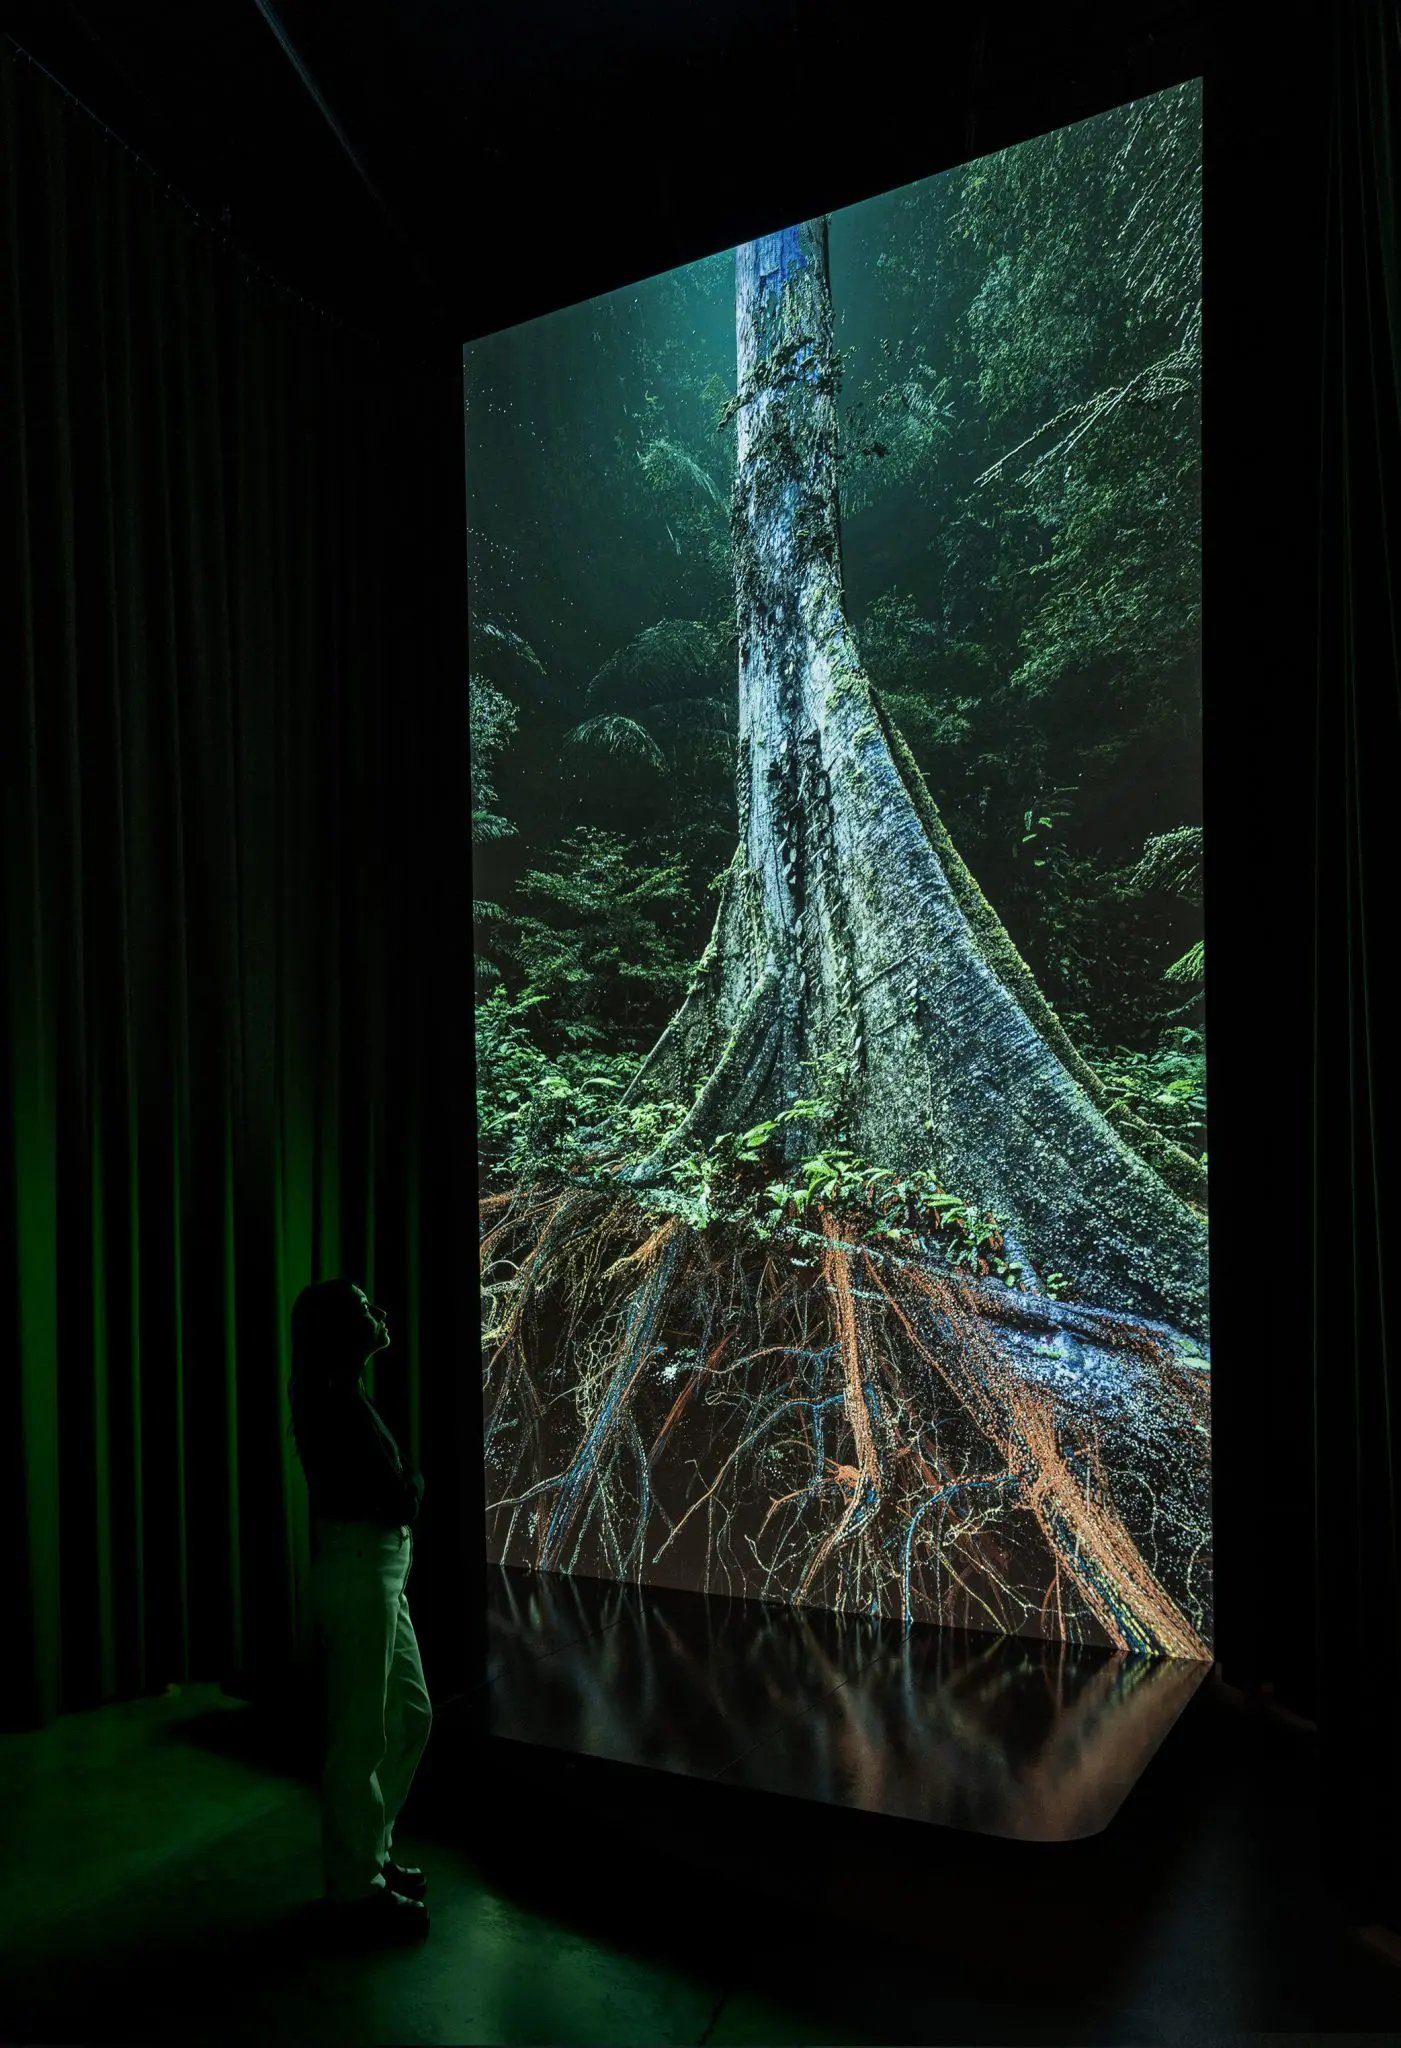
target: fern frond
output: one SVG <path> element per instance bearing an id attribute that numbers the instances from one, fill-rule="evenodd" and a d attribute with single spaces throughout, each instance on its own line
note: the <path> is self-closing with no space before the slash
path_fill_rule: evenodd
<path id="1" fill-rule="evenodd" d="M 1043 423 L 974 479 L 973 490 L 1002 479 L 1007 466 L 1053 430 L 1064 429 L 1054 443 L 1029 460 L 1017 480 L 1034 482 L 1053 461 L 1064 460 L 1078 444 L 1104 424 L 1122 404 L 1135 400 L 1147 402 L 1194 392 L 1200 378 L 1201 348 L 1199 331 L 1193 330 L 1183 344 L 1130 377 L 1124 384 L 1106 387 L 1086 400 L 1069 406 Z"/>
<path id="2" fill-rule="evenodd" d="M 571 743 L 600 745 L 615 753 L 629 753 L 642 758 L 664 773 L 667 767 L 665 754 L 655 740 L 637 720 L 618 714 L 603 714 L 589 719 L 572 729 L 566 736 Z"/>
<path id="3" fill-rule="evenodd" d="M 1203 856 L 1203 835 L 1200 826 L 1183 826 L 1167 832 L 1149 837 L 1137 864 L 1128 877 L 1129 887 L 1136 891 L 1157 887 L 1171 890 L 1194 901 L 1200 894 L 1200 874 Z"/>
<path id="4" fill-rule="evenodd" d="M 717 505 L 722 503 L 721 494 L 713 479 L 690 454 L 669 440 L 662 438 L 653 442 L 638 458 L 641 469 L 653 485 L 662 489 L 673 487 L 684 478 L 693 482 Z"/>
<path id="5" fill-rule="evenodd" d="M 1164 979 L 1179 983 L 1198 981 L 1204 979 L 1204 941 L 1198 941 L 1179 959 L 1164 970 Z"/>
<path id="6" fill-rule="evenodd" d="M 663 619 L 644 629 L 607 659 L 588 684 L 590 700 L 625 697 L 652 703 L 662 696 L 707 695 L 730 687 L 729 650 L 711 627 L 697 620 Z"/>
<path id="7" fill-rule="evenodd" d="M 508 669 L 513 664 L 541 675 L 545 673 L 543 663 L 528 642 L 514 630 L 483 619 L 470 623 L 469 636 L 473 657 L 487 667 L 495 665 L 504 657 Z"/>

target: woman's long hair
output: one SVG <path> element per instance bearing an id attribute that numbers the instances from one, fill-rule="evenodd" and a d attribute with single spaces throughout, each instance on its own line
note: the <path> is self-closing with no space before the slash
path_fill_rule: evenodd
<path id="1" fill-rule="evenodd" d="M 301 1453 L 303 1446 L 302 1423 L 311 1405 L 353 1376 L 347 1340 L 355 1284 L 345 1277 L 311 1284 L 301 1291 L 291 1311 L 292 1364 L 288 1384 L 290 1415 L 289 1429 Z"/>

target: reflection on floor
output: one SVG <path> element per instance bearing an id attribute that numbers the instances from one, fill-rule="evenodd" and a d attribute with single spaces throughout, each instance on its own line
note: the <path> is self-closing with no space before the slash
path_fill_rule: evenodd
<path id="1" fill-rule="evenodd" d="M 439 1685 L 448 1631 L 419 1616 L 437 1716 L 399 1844 L 431 1879 L 432 1937 L 413 1952 L 327 1949 L 318 1927 L 317 1741 L 295 1692 L 280 1682 L 252 1705 L 205 1683 L 68 1717 L 39 1732 L 0 1738 L 7 1797 L 6 1855 L 0 1859 L 0 2041 L 265 2048 L 568 2044 L 578 2048 L 839 2048 L 883 2044 L 1103 2048 L 1254 2048 L 1263 2040 L 1397 2044 L 1398 1974 L 1355 1942 L 1317 1882 L 1317 1781 L 1312 1737 L 1243 1710 L 1217 1682 L 1204 1683 L 1109 1827 L 1080 1841 L 1034 1842 L 921 1827 L 888 1816 L 747 1787 L 728 1768 L 709 1780 L 481 1735 L 486 1687 L 453 1699 Z M 574 1597 L 539 1610 L 541 1657 L 584 1636 Z M 749 1711 L 792 1683 L 792 1653 L 754 1652 Z M 691 1704 L 682 1677 L 652 1695 L 654 1719 L 685 1719 Z M 507 1625 L 492 1653 L 497 1677 L 532 1645 Z M 610 1715 L 598 1704 L 580 1719 L 600 1740 Z M 715 1727 L 697 1698 L 697 1727 Z"/>
<path id="2" fill-rule="evenodd" d="M 487 1732 L 496 1737 L 990 1835 L 1040 1842 L 1071 1842 L 1104 1829 L 1211 1668 L 1205 1664 L 943 1629 L 913 1628 L 847 1616 L 497 1567 L 488 1574 Z"/>

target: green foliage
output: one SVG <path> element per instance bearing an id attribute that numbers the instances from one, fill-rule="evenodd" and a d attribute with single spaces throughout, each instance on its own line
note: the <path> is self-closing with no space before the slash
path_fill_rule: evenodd
<path id="1" fill-rule="evenodd" d="M 475 1003 L 476 1096 L 479 1142 L 488 1155 L 497 1155 L 509 1144 L 520 1110 L 535 1096 L 550 1065 L 527 1029 L 527 1017 L 544 999 L 537 994 L 513 999 L 501 984 Z"/>
<path id="2" fill-rule="evenodd" d="M 640 1055 L 587 1051 L 549 1057 L 534 1040 L 529 1027 L 546 999 L 536 992 L 514 998 L 500 985 L 477 1001 L 475 1027 L 478 1131 L 482 1153 L 512 1177 L 529 1179 L 580 1169 L 599 1149 L 590 1140 L 614 1113 L 614 1105 L 640 1063 Z"/>
<path id="3" fill-rule="evenodd" d="M 501 686 L 486 671 L 494 656 L 498 661 L 503 649 L 518 660 L 540 667 L 531 650 L 519 637 L 484 621 L 474 627 L 473 638 L 484 667 L 469 674 L 469 731 L 473 842 L 478 843 L 510 835 L 516 828 L 495 813 L 497 798 L 494 775 L 496 761 L 518 729 L 518 710 Z"/>
<path id="4" fill-rule="evenodd" d="M 1200 826 L 1183 826 L 1170 831 L 1150 836 L 1145 843 L 1141 857 L 1128 879 L 1128 886 L 1140 892 L 1154 887 L 1168 889 L 1195 904 L 1201 902 L 1201 876 L 1203 853 L 1203 834 Z"/>
<path id="5" fill-rule="evenodd" d="M 511 1148 L 506 1162 L 513 1176 L 527 1179 L 586 1170 L 600 1157 L 600 1134 L 618 1090 L 626 1085 L 626 1076 L 618 1072 L 618 1055 L 594 1055 L 595 1065 L 586 1056 L 546 1063 L 529 1098 L 517 1106 L 512 1116 Z"/>
<path id="6" fill-rule="evenodd" d="M 816 1151 L 785 1158 L 789 1133 L 801 1136 L 833 1121 L 833 1105 L 812 1097 L 741 1133 L 721 1132 L 706 1149 L 687 1152 L 669 1164 L 665 1184 L 645 1191 L 645 1203 L 702 1229 L 718 1222 L 740 1223 L 762 1239 L 823 1237 L 823 1217 L 832 1220 L 844 1243 L 921 1256 L 940 1251 L 947 1263 L 984 1277 L 995 1274 L 1011 1288 L 1022 1285 L 1022 1266 L 1004 1257 L 1004 1218 L 947 1190 L 933 1173 L 900 1174 L 867 1161 L 850 1148 L 830 1141 Z"/>
<path id="7" fill-rule="evenodd" d="M 732 260 L 721 257 L 654 280 L 645 290 L 650 316 L 633 327 L 631 360 L 623 378 L 641 400 L 625 407 L 625 427 L 616 441 L 619 499 L 629 518 L 648 534 L 669 601 L 661 608 L 722 619 L 732 588 L 727 512 L 735 458 L 732 441 L 718 442 L 712 430 L 716 404 L 733 386 L 733 321 L 722 316 L 712 329 L 719 346 L 714 352 L 699 343 L 708 310 L 733 307 Z"/>
<path id="8" fill-rule="evenodd" d="M 883 703 L 919 761 L 940 762 L 974 736 L 976 716 L 988 681 L 982 658 L 977 652 L 963 669 L 946 658 L 940 628 L 920 615 L 913 595 L 888 590 L 871 603 L 855 630 L 865 673 L 880 692 Z"/>
<path id="9" fill-rule="evenodd" d="M 830 1140 L 814 1151 L 801 1150 L 801 1139 L 834 1124 L 834 1106 L 822 1098 L 807 1098 L 744 1131 L 719 1133 L 706 1147 L 693 1147 L 668 1160 L 663 1180 L 638 1191 L 643 1206 L 703 1230 L 719 1224 L 737 1225 L 761 1240 L 820 1243 L 833 1225 L 842 1244 L 908 1256 L 941 1256 L 949 1266 L 1019 1289 L 1025 1285 L 1021 1263 L 1005 1257 L 1005 1217 L 946 1188 L 934 1172 L 900 1174 L 869 1162 L 849 1147 Z M 561 1175 L 604 1184 L 654 1156 L 685 1118 L 685 1104 L 667 1099 L 621 1106 L 616 1102 L 639 1065 L 638 1056 L 611 1059 L 590 1052 L 551 1060 L 532 1041 L 524 1021 L 540 999 L 512 999 L 499 989 L 477 1007 L 479 1118 L 486 1152 L 499 1160 L 498 1171 L 527 1182 Z M 1058 1299 L 1072 1290 L 1066 1276 L 1052 1272 L 1043 1285 Z M 786 1156 L 794 1138 L 800 1148 Z"/>
<path id="10" fill-rule="evenodd" d="M 630 747 L 657 765 L 683 772 L 700 763 L 732 778 L 734 763 L 734 628 L 718 629 L 698 620 L 663 619 L 640 631 L 601 666 L 588 685 L 587 697 L 594 715 L 572 730 L 570 738 L 577 743 L 596 743 L 627 750 L 612 728 L 627 724 L 641 739 Z"/>
<path id="11" fill-rule="evenodd" d="M 486 618 L 473 620 L 471 631 L 473 666 L 503 689 L 518 686 L 529 675 L 544 676 L 544 666 L 535 650 L 525 638 L 513 629 Z"/>
<path id="12" fill-rule="evenodd" d="M 1007 842 L 977 847 L 975 873 L 996 904 L 1043 991 L 1076 1045 L 1090 1059 L 1106 1040 L 1148 1051 L 1189 1011 L 1164 988 L 1162 964 L 1177 936 L 1182 914 L 1170 906 L 1148 907 L 1124 885 L 1123 873 L 1096 852 L 1076 850 L 1083 823 L 1075 810 L 1063 807 L 1061 791 L 1042 788 L 1033 807 L 1025 807 L 1007 823 Z M 954 834 L 961 847 L 973 836 Z"/>
<path id="13" fill-rule="evenodd" d="M 725 498 L 706 466 L 676 441 L 664 436 L 648 442 L 637 454 L 638 469 L 655 501 L 662 532 L 678 560 L 707 576 L 719 576 L 728 554 L 728 525 Z"/>
<path id="14" fill-rule="evenodd" d="M 1114 1052 L 1088 1056 L 1093 1069 L 1110 1094 L 1113 1103 L 1128 1108 L 1152 1128 L 1199 1159 L 1204 1159 L 1206 1143 L 1206 1064 L 1202 1032 L 1187 1026 L 1169 1028 L 1151 1053 L 1117 1048 Z"/>
<path id="15" fill-rule="evenodd" d="M 473 651 L 479 665 L 468 677 L 471 817 L 471 840 L 475 846 L 514 836 L 515 826 L 498 812 L 495 765 L 519 727 L 518 709 L 495 676 L 533 670 L 541 673 L 541 664 L 529 645 L 515 632 L 482 619 L 473 628 Z M 500 904 L 488 898 L 475 900 L 472 915 L 479 926 L 502 916 Z M 475 961 L 478 982 L 495 980 L 500 968 L 479 945 Z"/>
<path id="16" fill-rule="evenodd" d="M 648 765 L 664 771 L 668 766 L 667 757 L 658 743 L 637 719 L 618 713 L 597 715 L 583 722 L 572 730 L 568 737 L 575 743 L 600 746 L 611 753 L 634 755 Z"/>
<path id="17" fill-rule="evenodd" d="M 722 493 L 711 476 L 690 453 L 669 438 L 659 437 L 648 445 L 638 458 L 640 466 L 650 485 L 662 494 L 691 486 L 716 506 L 723 504 Z"/>
<path id="18" fill-rule="evenodd" d="M 956 844 L 1078 1044 L 1115 1047 L 1118 1096 L 1181 1141 L 1183 1096 L 1159 1103 L 1200 981 L 1200 831 L 1189 825 L 1198 747 L 1199 87 L 1190 84 L 1063 129 L 882 201 L 833 234 L 879 293 L 834 304 L 842 351 L 823 371 L 846 388 L 840 454 L 847 560 L 862 664 L 919 762 Z M 474 627 L 472 668 L 519 723 L 494 725 L 492 698 L 473 705 L 474 824 L 486 897 L 480 940 L 540 1002 L 523 1022 L 531 1040 L 560 1073 L 566 1056 L 638 1052 L 665 1023 L 714 917 L 705 884 L 735 845 L 736 660 L 729 508 L 736 437 L 714 430 L 733 402 L 733 259 L 725 256 L 559 316 L 512 340 L 477 434 L 496 434 L 488 537 L 472 528 L 476 602 L 527 625 L 549 664 L 507 627 Z M 830 1157 L 839 1133 L 776 1134 L 787 1163 L 768 1179 L 803 1192 L 793 1159 Z M 591 826 L 627 838 L 621 866 L 580 869 L 576 833 Z M 617 1147 L 655 1151 L 671 1108 L 629 1111 L 652 1125 L 610 1130 Z M 626 884 L 668 874 L 681 893 L 629 904 Z M 724 1159 L 710 1172 L 708 1202 L 727 1200 Z M 793 374 L 802 337 L 772 371 Z"/>
<path id="19" fill-rule="evenodd" d="M 1200 827 L 1184 826 L 1149 838 L 1126 886 L 1132 893 L 1141 894 L 1153 889 L 1167 890 L 1197 907 L 1202 899 L 1203 834 Z M 1205 981 L 1204 940 L 1199 939 L 1163 970 L 1163 979 L 1178 985 L 1195 986 Z"/>
<path id="20" fill-rule="evenodd" d="M 664 776 L 672 786 L 655 791 L 672 823 L 673 839 L 688 867 L 693 884 L 731 850 L 734 834 L 735 702 L 735 638 L 732 620 L 720 628 L 699 620 L 663 619 L 642 630 L 604 662 L 587 686 L 591 715 L 566 734 L 570 745 L 634 761 L 636 780 L 654 784 Z"/>
<path id="21" fill-rule="evenodd" d="M 519 966 L 530 995 L 540 1001 L 542 1024 L 563 1047 L 618 1045 L 630 1038 L 641 1044 L 658 1029 L 690 974 L 690 945 L 677 916 L 691 901 L 682 866 L 641 860 L 634 845 L 622 835 L 587 826 L 561 840 L 550 866 L 529 869 L 517 886 L 521 897 L 541 905 L 539 915 L 513 914 L 506 919 L 503 946 Z"/>
<path id="22" fill-rule="evenodd" d="M 988 260 L 983 281 L 967 312 L 980 405 L 989 426 L 1006 428 L 1001 452 L 979 478 L 1038 519 L 1054 537 L 1049 557 L 1028 567 L 1036 592 L 1020 629 L 1021 657 L 1011 683 L 1036 696 L 1074 675 L 1148 702 L 1176 675 L 1193 672 L 1199 631 L 1198 555 L 1200 436 L 1200 144 L 1198 87 L 1189 84 L 997 154 L 964 179 L 956 231 Z"/>
<path id="23" fill-rule="evenodd" d="M 1194 984 L 1204 980 L 1204 941 L 1199 940 L 1164 970 L 1164 978 L 1175 983 Z"/>
<path id="24" fill-rule="evenodd" d="M 911 594 L 887 590 L 870 605 L 856 629 L 864 669 L 884 694 L 915 692 L 927 686 L 942 649 L 941 636 L 935 624 L 920 615 L 915 599 Z"/>
<path id="25" fill-rule="evenodd" d="M 710 912 L 701 884 L 734 847 L 734 656 L 723 645 L 734 616 L 727 519 L 734 450 L 712 434 L 718 382 L 733 383 L 733 262 L 721 257 L 472 345 L 467 364 L 469 443 L 469 571 L 474 600 L 472 665 L 519 709 L 519 731 L 499 758 L 499 801 L 474 800 L 479 819 L 478 893 L 503 903 L 510 920 L 491 924 L 489 949 L 519 986 L 524 962 L 503 944 L 514 920 L 554 926 L 566 920 L 555 906 L 519 893 L 522 878 L 562 866 L 561 840 L 588 826 L 624 834 L 643 869 L 684 866 L 690 894 L 657 921 L 678 926 L 678 948 L 689 961 L 704 942 Z M 640 987 L 615 974 L 610 986 L 626 1000 L 614 1017 L 606 991 L 592 1021 L 627 1047 L 643 1027 Z M 720 650 L 697 680 L 680 674 L 669 639 L 674 621 L 720 637 Z M 567 1043 L 549 1004 L 532 1027 L 551 1046 Z M 531 974 L 546 940 L 526 929 Z M 636 662 L 604 660 L 612 647 L 635 652 Z M 648 637 L 637 630 L 660 613 L 664 630 Z M 517 824 L 514 837 L 496 836 L 496 817 Z M 667 992 L 659 989 L 645 1013 L 655 1021 Z"/>
<path id="26" fill-rule="evenodd" d="M 872 682 L 919 762 L 955 842 L 1053 1003 L 1062 1012 L 1086 1011 L 1084 1037 L 1147 1050 L 1174 1015 L 1167 989 L 1198 979 L 1195 935 L 1162 895 L 1127 890 L 1124 870 L 1136 850 L 1129 833 L 1176 822 L 1154 807 L 1182 802 L 1194 777 L 1199 708 L 1200 88 L 1192 83 L 995 154 L 886 205 L 881 316 L 892 339 L 871 374 L 895 384 L 923 329 L 938 348 L 925 352 L 952 414 L 921 457 L 917 474 L 899 475 L 888 456 L 860 463 L 861 491 L 843 476 L 852 552 L 865 504 L 883 500 L 886 528 L 920 499 L 933 529 L 928 576 L 909 579 L 870 605 L 857 635 Z"/>
<path id="27" fill-rule="evenodd" d="M 1194 81 L 996 153 L 963 173 L 953 232 L 987 258 L 988 266 L 968 316 L 979 354 L 979 397 L 994 421 L 1094 404 L 1084 393 L 1085 370 L 1112 389 L 1115 371 L 1142 374 L 1142 366 L 1199 344 L 1201 281 L 1200 88 Z"/>
<path id="28" fill-rule="evenodd" d="M 1054 844 L 1054 837 L 1071 814 L 1069 806 L 1063 803 L 1048 801 L 1044 812 L 1030 806 L 1023 814 L 1019 846 L 1013 846 L 1013 856 L 1017 857 L 1021 847 L 1033 848 L 1032 863 L 1035 868 L 1047 867 Z M 1071 793 L 1067 788 L 1054 792 L 1057 798 Z"/>
<path id="29" fill-rule="evenodd" d="M 852 400 L 845 412 L 840 471 L 843 504 L 848 516 L 854 516 L 890 489 L 912 484 L 922 495 L 956 431 L 951 379 L 935 365 L 929 345 L 916 337 L 882 338 L 870 373 L 852 382 Z"/>
<path id="30" fill-rule="evenodd" d="M 1020 637 L 1022 658 L 1012 672 L 1010 684 L 1034 697 L 1088 676 L 1124 694 L 1142 710 L 1153 708 L 1166 683 L 1182 673 L 1194 674 L 1200 637 L 1199 536 L 1199 460 L 1196 443 L 1197 417 L 1193 410 L 1179 435 L 1163 417 L 1147 415 L 1102 445 L 1098 474 L 1069 475 L 1028 492 L 1034 498 L 1054 498 L 1057 524 L 1051 559 L 1033 567 L 1039 600 L 1026 618 Z"/>
<path id="31" fill-rule="evenodd" d="M 624 1158 L 631 1163 L 636 1163 L 652 1155 L 686 1116 L 686 1105 L 675 1101 L 649 1099 L 619 1110 L 614 1119 L 614 1127 L 622 1142 Z"/>

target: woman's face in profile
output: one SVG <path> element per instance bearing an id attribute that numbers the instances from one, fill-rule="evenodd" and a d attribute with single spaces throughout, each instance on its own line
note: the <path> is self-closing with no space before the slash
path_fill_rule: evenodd
<path id="1" fill-rule="evenodd" d="M 371 1302 L 363 1289 L 355 1285 L 352 1289 L 352 1330 L 356 1352 L 365 1360 L 390 1344 L 386 1313 L 381 1308 Z"/>

